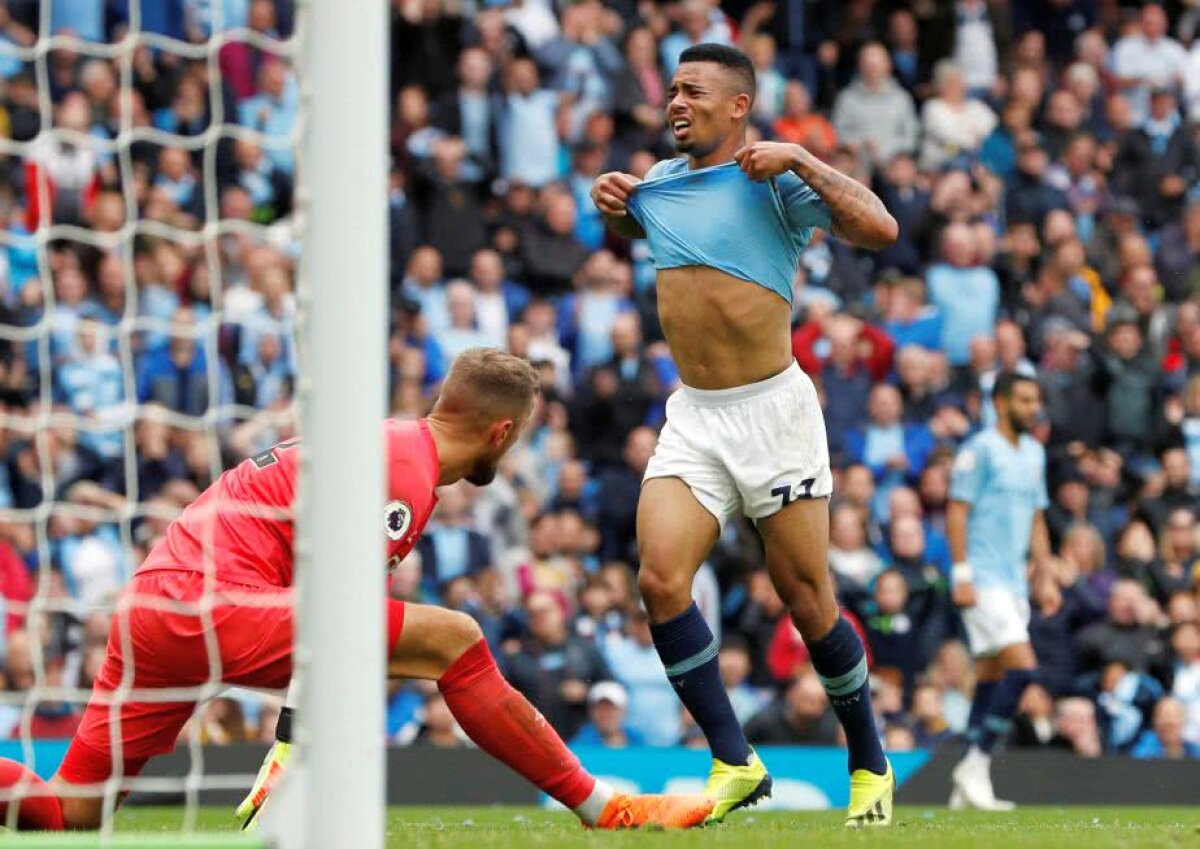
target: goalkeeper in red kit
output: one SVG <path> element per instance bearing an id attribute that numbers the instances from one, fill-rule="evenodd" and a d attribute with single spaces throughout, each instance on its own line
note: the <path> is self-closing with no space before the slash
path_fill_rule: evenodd
<path id="1" fill-rule="evenodd" d="M 136 777 L 150 757 L 171 751 L 197 700 L 172 700 L 208 683 L 275 689 L 288 687 L 293 670 L 293 509 L 301 444 L 289 441 L 249 459 L 224 474 L 175 520 L 122 592 L 110 632 L 107 655 L 80 725 L 56 776 L 47 785 L 20 763 L 0 758 L 0 824 L 6 823 L 9 804 L 17 804 L 16 825 L 23 829 L 88 829 L 101 825 L 104 786 L 119 759 L 122 778 Z M 700 796 L 636 796 L 619 793 L 590 775 L 533 706 L 504 680 L 474 619 L 456 611 L 387 599 L 388 675 L 435 680 L 450 710 L 470 739 L 575 813 L 585 825 L 598 828 L 698 826 L 711 811 L 712 801 Z M 429 417 L 411 422 L 388 420 L 383 430 L 389 494 L 381 523 L 389 566 L 398 563 L 415 545 L 436 503 L 435 488 L 463 479 L 485 486 L 529 419 L 537 393 L 538 377 L 528 362 L 496 350 L 472 349 L 456 358 Z M 289 746 L 277 744 L 242 812 L 250 821 L 261 807 Z M 347 568 L 346 564 L 318 564 L 313 568 Z"/>

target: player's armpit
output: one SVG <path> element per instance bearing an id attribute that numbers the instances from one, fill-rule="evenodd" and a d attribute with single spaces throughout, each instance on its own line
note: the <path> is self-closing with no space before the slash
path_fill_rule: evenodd
<path id="1" fill-rule="evenodd" d="M 639 223 L 630 215 L 620 216 L 613 216 L 606 214 L 601 214 L 608 229 L 620 236 L 631 239 L 643 239 L 647 236 Z"/>

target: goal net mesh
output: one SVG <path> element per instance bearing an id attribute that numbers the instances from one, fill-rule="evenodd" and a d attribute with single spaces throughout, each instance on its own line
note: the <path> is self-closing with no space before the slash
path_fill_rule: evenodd
<path id="1" fill-rule="evenodd" d="M 128 601 L 117 608 L 118 592 L 175 516 L 227 467 L 293 435 L 297 378 L 295 266 L 301 235 L 295 200 L 296 147 L 305 115 L 297 69 L 301 9 L 275 2 L 169 4 L 129 0 L 124 20 L 112 21 L 114 4 L 94 3 L 99 20 L 68 17 L 82 5 L 45 1 L 0 9 L 0 75 L 7 92 L 7 125 L 0 133 L 0 301 L 0 423 L 7 464 L 0 471 L 0 565 L 4 570 L 6 688 L 0 694 L 0 735 L 13 741 L 5 752 L 48 778 L 56 766 L 38 738 L 71 736 L 105 652 L 113 616 L 128 616 Z M 112 833 L 116 800 L 128 790 L 186 802 L 180 828 L 194 829 L 200 792 L 210 789 L 245 790 L 254 776 L 207 773 L 203 745 L 272 734 L 279 695 L 226 690 L 214 636 L 208 629 L 209 680 L 198 687 L 135 690 L 129 662 L 112 700 L 197 703 L 176 748 L 188 752 L 186 774 L 171 778 L 122 775 L 120 714 L 109 712 L 115 774 L 98 788 L 106 800 L 102 833 Z M 192 607 L 198 617 L 212 616 L 207 594 Z M 131 646 L 126 629 L 117 649 L 127 661 Z"/>

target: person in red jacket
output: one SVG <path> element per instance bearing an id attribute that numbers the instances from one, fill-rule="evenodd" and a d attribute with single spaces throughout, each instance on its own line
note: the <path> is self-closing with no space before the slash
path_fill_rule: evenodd
<path id="1" fill-rule="evenodd" d="M 293 650 L 294 510 L 301 443 L 294 439 L 255 455 L 224 474 L 176 519 L 122 593 L 110 633 L 106 660 L 96 677 L 91 700 L 59 771 L 47 786 L 22 764 L 0 758 L 0 787 L 23 795 L 16 817 L 17 827 L 48 830 L 96 828 L 102 821 L 105 783 L 114 773 L 118 757 L 122 778 L 136 778 L 150 757 L 170 751 L 196 706 L 196 690 L 214 683 L 279 690 L 291 683 Z M 436 680 L 450 711 L 473 742 L 527 778 L 594 828 L 618 828 L 650 824 L 681 827 L 697 826 L 712 811 L 712 800 L 698 796 L 630 796 L 591 776 L 531 704 L 504 680 L 477 623 L 464 613 L 387 598 L 388 675 Z M 524 360 L 493 349 L 470 349 L 456 358 L 430 416 L 417 422 L 387 421 L 383 429 L 389 498 L 381 516 L 389 569 L 412 550 L 436 504 L 435 489 L 463 479 L 480 486 L 491 483 L 502 459 L 529 420 L 540 382 L 536 371 Z M 263 806 L 271 785 L 259 780 L 247 823 Z M 378 568 L 368 564 L 316 564 L 316 568 Z M 282 770 L 282 761 L 268 757 L 269 775 Z M 120 746 L 114 746 L 113 731 L 119 728 Z"/>
<path id="2" fill-rule="evenodd" d="M 858 364 L 865 369 L 873 382 L 884 381 L 891 372 L 895 343 L 885 331 L 868 323 L 844 314 L 831 314 L 821 311 L 796 328 L 792 335 L 792 348 L 794 357 L 805 372 L 812 376 L 819 376 L 828 357 L 826 342 L 833 333 L 841 329 L 836 325 L 843 324 L 853 328 L 858 348 Z"/>

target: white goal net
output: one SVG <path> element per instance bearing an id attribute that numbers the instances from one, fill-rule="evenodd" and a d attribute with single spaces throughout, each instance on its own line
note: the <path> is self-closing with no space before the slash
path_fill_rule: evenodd
<path id="1" fill-rule="evenodd" d="M 119 591 L 174 517 L 226 468 L 294 435 L 299 427 L 295 401 L 310 383 L 301 372 L 297 324 L 306 295 L 297 286 L 305 195 L 296 189 L 308 108 L 299 54 L 308 8 L 275 0 L 104 3 L 10 0 L 0 13 L 0 276 L 0 566 L 6 625 L 3 633 L 6 683 L 0 703 L 0 751 L 49 778 L 78 720 L 105 655 Z M 205 764 L 205 745 L 272 738 L 279 696 L 224 688 L 215 638 L 211 638 L 208 681 L 186 688 L 137 690 L 127 674 L 113 700 L 198 702 L 176 748 L 177 777 L 123 776 L 119 714 L 111 712 L 114 775 L 99 787 L 106 801 L 100 839 L 112 840 L 117 802 L 124 791 L 182 804 L 179 829 L 196 828 L 198 799 L 205 790 L 248 790 L 253 774 L 214 774 Z M 201 597 L 195 610 L 209 616 L 212 604 Z"/>

